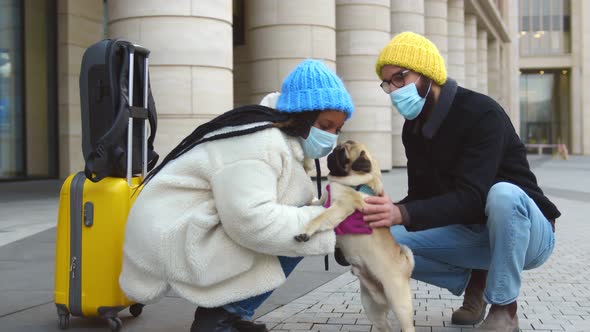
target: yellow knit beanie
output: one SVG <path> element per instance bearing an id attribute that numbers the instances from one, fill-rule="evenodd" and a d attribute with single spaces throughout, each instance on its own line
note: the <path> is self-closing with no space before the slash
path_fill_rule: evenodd
<path id="1" fill-rule="evenodd" d="M 394 65 L 408 69 L 424 75 L 434 80 L 438 85 L 442 85 L 446 82 L 447 76 L 446 67 L 443 58 L 434 44 L 426 38 L 418 34 L 411 32 L 403 32 L 396 35 L 383 49 L 379 55 L 376 65 L 376 73 L 381 78 L 381 70 L 384 65 Z"/>

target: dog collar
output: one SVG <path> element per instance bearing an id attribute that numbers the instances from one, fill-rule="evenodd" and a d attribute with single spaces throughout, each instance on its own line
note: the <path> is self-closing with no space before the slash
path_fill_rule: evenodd
<path id="1" fill-rule="evenodd" d="M 363 185 L 353 186 L 351 187 L 355 189 L 355 190 L 366 194 L 370 196 L 376 196 L 376 194 L 371 187 L 365 184 L 361 184 Z"/>

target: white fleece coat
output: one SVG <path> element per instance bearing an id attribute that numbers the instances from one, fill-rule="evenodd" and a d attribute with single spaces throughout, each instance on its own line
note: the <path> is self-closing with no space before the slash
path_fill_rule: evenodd
<path id="1" fill-rule="evenodd" d="M 315 196 L 314 186 L 303 165 L 303 153 L 299 140 L 273 128 L 251 134 L 202 144 L 169 163 L 145 186 L 131 209 L 126 228 L 122 272 L 119 279 L 121 288 L 129 298 L 140 303 L 153 303 L 171 290 L 198 306 L 213 307 L 254 296 L 276 288 L 286 280 L 277 256 L 295 256 L 322 255 L 334 252 L 335 236 L 333 231 L 322 232 L 313 236 L 309 242 L 300 243 L 294 240 L 294 236 L 303 232 L 304 225 L 325 209 L 318 206 L 307 206 Z M 249 125 L 220 130 L 216 133 L 253 126 Z"/>

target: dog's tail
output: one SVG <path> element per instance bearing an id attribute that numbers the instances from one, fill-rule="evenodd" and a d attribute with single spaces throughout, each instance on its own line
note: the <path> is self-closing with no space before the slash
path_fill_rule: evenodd
<path id="1" fill-rule="evenodd" d="M 415 263 L 414 259 L 413 254 L 410 248 L 405 245 L 400 244 L 401 253 L 405 256 L 410 266 L 410 275 L 413 270 Z"/>

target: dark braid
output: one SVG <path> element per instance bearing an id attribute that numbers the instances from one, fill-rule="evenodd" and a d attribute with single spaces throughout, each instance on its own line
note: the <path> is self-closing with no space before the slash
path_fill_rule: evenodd
<path id="1" fill-rule="evenodd" d="M 143 179 L 142 184 L 146 184 L 171 161 L 176 159 L 196 146 L 202 143 L 217 139 L 240 136 L 248 134 L 271 127 L 276 127 L 291 136 L 300 137 L 306 137 L 311 127 L 319 114 L 319 111 L 313 111 L 294 113 L 283 113 L 279 112 L 274 109 L 258 105 L 246 105 L 229 111 L 220 115 L 213 119 L 201 125 L 185 138 L 168 154 L 160 164 L 156 167 Z M 249 124 L 258 122 L 271 122 L 271 125 L 263 125 L 243 130 L 223 134 L 203 139 L 205 135 L 225 127 Z"/>

